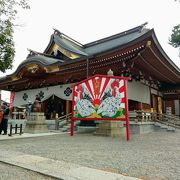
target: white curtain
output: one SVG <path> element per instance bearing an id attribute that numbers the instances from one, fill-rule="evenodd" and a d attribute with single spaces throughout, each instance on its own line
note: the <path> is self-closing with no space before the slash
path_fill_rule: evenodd
<path id="1" fill-rule="evenodd" d="M 44 88 L 34 89 L 30 90 L 26 90 L 18 92 L 16 92 L 14 103 L 14 106 L 20 106 L 28 104 L 28 101 L 34 102 L 36 95 L 42 95 L 42 101 L 43 101 L 54 95 L 62 99 L 72 101 L 72 90 L 71 86 L 74 84 L 65 84 L 67 85 L 62 85 L 52 86 Z M 134 81 L 130 82 L 128 82 L 128 99 L 129 99 L 140 102 L 150 104 L 150 90 L 148 86 L 142 84 L 142 83 Z"/>
<path id="2" fill-rule="evenodd" d="M 30 90 L 26 90 L 18 92 L 16 92 L 14 103 L 14 106 L 19 106 L 28 104 L 29 100 L 30 101 L 33 103 L 36 97 L 36 95 L 40 95 L 41 97 L 41 101 L 43 101 L 47 99 L 53 95 L 54 95 L 62 99 L 67 100 L 72 100 L 72 90 L 71 86 L 74 84 L 67 84 L 65 85 L 61 85 L 53 86 L 42 88 L 34 89 Z"/>
<path id="3" fill-rule="evenodd" d="M 133 81 L 132 82 L 128 82 L 128 99 L 144 103 L 149 104 L 150 104 L 150 88 L 147 86 L 139 82 Z"/>

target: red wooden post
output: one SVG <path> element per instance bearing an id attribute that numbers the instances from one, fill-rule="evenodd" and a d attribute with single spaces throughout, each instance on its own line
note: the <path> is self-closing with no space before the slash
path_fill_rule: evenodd
<path id="1" fill-rule="evenodd" d="M 126 113 L 126 129 L 127 141 L 131 140 L 130 139 L 130 134 L 129 119 L 129 114 L 128 103 L 128 99 L 127 84 L 127 80 L 124 80 L 125 84 L 125 97 L 126 101 L 125 105 Z"/>
<path id="2" fill-rule="evenodd" d="M 73 89 L 72 93 L 73 91 L 72 96 L 72 111 L 71 124 L 71 130 L 70 135 L 73 136 L 74 134 L 74 95 L 75 87 L 73 87 Z"/>
<path id="3" fill-rule="evenodd" d="M 71 136 L 75 135 L 74 134 L 74 119 L 72 117 L 71 122 Z"/>
<path id="4" fill-rule="evenodd" d="M 130 139 L 130 133 L 129 120 L 126 120 L 126 128 L 127 140 L 128 142 Z"/>
<path id="5" fill-rule="evenodd" d="M 0 111 L 1 109 L 1 89 L 0 91 Z"/>

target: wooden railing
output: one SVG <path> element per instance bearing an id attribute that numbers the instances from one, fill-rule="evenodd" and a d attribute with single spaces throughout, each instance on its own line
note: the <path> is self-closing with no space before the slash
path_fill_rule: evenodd
<path id="1" fill-rule="evenodd" d="M 168 126 L 180 129 L 180 117 L 174 115 L 170 115 L 158 113 L 153 112 L 139 111 L 130 111 L 129 114 L 130 120 L 136 122 L 156 122 L 167 125 Z M 67 114 L 58 118 L 57 120 L 56 129 L 58 129 L 71 122 L 72 113 L 68 113 L 70 114 Z"/>
<path id="2" fill-rule="evenodd" d="M 166 124 L 165 125 L 180 129 L 180 117 L 174 115 L 170 115 L 158 113 L 153 112 L 139 111 L 130 111 L 129 116 L 131 121 L 140 122 L 158 122 L 162 124 Z"/>
<path id="3" fill-rule="evenodd" d="M 56 128 L 57 130 L 65 125 L 66 125 L 71 121 L 72 113 L 68 113 L 70 114 L 67 114 L 58 118 L 56 122 Z"/>
<path id="4" fill-rule="evenodd" d="M 158 123 L 164 124 L 171 127 L 180 129 L 180 117 L 174 115 L 170 115 L 164 114 L 154 113 L 153 121 L 160 122 Z"/>

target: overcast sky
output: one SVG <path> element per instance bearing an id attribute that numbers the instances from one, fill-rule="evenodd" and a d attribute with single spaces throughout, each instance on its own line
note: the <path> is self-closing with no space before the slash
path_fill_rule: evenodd
<path id="1" fill-rule="evenodd" d="M 40 52 L 43 52 L 49 43 L 50 37 L 53 32 L 53 27 L 83 44 L 97 40 L 132 28 L 140 25 L 146 22 L 148 22 L 147 28 L 153 28 L 162 47 L 174 63 L 180 68 L 180 59 L 178 56 L 178 49 L 173 47 L 168 44 L 168 40 L 174 26 L 180 24 L 180 2 L 176 2 L 173 0 L 29 0 L 30 10 L 20 10 L 18 16 L 17 22 L 16 23 L 22 26 L 15 28 L 14 38 L 15 42 L 16 54 L 12 70 L 9 70 L 4 73 L 0 73 L 0 77 L 13 73 L 17 67 L 26 57 L 28 53 L 27 48 Z"/>

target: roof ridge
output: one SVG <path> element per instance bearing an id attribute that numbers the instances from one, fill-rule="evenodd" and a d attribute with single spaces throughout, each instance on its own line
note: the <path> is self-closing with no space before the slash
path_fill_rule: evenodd
<path id="1" fill-rule="evenodd" d="M 92 46 L 96 44 L 102 43 L 107 41 L 110 40 L 114 39 L 118 37 L 121 37 L 128 34 L 138 31 L 142 31 L 144 28 L 148 23 L 146 22 L 144 23 L 143 24 L 128 30 L 115 34 L 101 39 L 88 43 L 83 46 L 86 48 Z"/>
<path id="2" fill-rule="evenodd" d="M 27 48 L 28 52 L 29 50 L 29 55 L 28 53 L 27 58 L 30 57 L 37 55 L 41 55 L 42 56 L 54 58 L 54 56 L 49 54 L 38 52 L 34 50 Z"/>
<path id="3" fill-rule="evenodd" d="M 60 37 L 68 39 L 68 40 L 77 45 L 82 47 L 85 46 L 74 39 L 70 37 L 65 34 L 54 28 L 53 27 L 54 31 L 54 34 L 61 36 Z"/>

